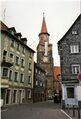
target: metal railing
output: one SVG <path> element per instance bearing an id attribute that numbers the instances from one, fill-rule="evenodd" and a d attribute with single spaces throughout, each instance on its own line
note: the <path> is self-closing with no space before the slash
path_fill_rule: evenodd
<path id="1" fill-rule="evenodd" d="M 72 105 L 72 106 L 71 108 L 69 104 L 67 104 L 67 111 L 70 116 L 71 114 L 73 118 L 81 119 L 80 110 L 80 106 L 77 107 L 76 105 Z M 77 112 L 77 116 L 76 114 Z"/>

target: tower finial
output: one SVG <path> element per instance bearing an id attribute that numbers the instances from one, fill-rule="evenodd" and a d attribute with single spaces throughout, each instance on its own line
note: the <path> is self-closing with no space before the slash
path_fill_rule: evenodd
<path id="1" fill-rule="evenodd" d="M 42 34 L 48 34 L 49 36 L 47 29 L 45 18 L 45 13 L 43 11 L 43 19 L 42 24 L 41 31 L 39 35 Z"/>
<path id="2" fill-rule="evenodd" d="M 45 12 L 43 12 L 43 17 L 45 17 Z"/>

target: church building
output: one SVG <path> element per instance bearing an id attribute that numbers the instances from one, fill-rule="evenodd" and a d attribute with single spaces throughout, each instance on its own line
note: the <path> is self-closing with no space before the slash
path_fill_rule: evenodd
<path id="1" fill-rule="evenodd" d="M 54 67 L 53 64 L 52 47 L 52 45 L 53 44 L 49 43 L 49 38 L 50 34 L 48 33 L 45 19 L 45 17 L 43 14 L 43 19 L 42 23 L 41 32 L 39 34 L 39 42 L 37 48 L 37 63 L 42 66 L 46 73 L 47 85 L 47 91 L 48 97 L 52 96 L 53 94 L 53 83 L 54 79 L 53 68 Z"/>

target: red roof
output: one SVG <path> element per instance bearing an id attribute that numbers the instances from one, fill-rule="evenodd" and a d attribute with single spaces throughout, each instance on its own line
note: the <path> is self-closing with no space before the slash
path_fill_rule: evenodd
<path id="1" fill-rule="evenodd" d="M 47 31 L 46 20 L 45 22 L 45 17 L 43 16 L 42 26 L 41 29 L 41 33 L 49 33 Z"/>
<path id="2" fill-rule="evenodd" d="M 57 76 L 61 73 L 60 68 L 59 66 L 54 66 L 54 80 L 58 80 Z"/>

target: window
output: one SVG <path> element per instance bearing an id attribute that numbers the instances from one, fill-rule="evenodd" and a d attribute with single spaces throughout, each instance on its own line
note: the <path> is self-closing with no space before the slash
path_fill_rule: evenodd
<path id="1" fill-rule="evenodd" d="M 32 58 L 32 53 L 30 51 L 29 57 Z"/>
<path id="2" fill-rule="evenodd" d="M 10 58 L 13 58 L 13 54 L 11 52 L 10 54 Z"/>
<path id="3" fill-rule="evenodd" d="M 3 52 L 3 56 L 6 56 L 7 55 L 7 51 L 4 50 Z"/>
<path id="4" fill-rule="evenodd" d="M 35 71 L 37 74 L 37 67 Z"/>
<path id="5" fill-rule="evenodd" d="M 32 80 L 31 82 L 31 76 L 29 76 L 28 79 L 28 84 L 31 84 Z"/>
<path id="6" fill-rule="evenodd" d="M 16 65 L 19 65 L 19 57 L 16 56 Z"/>
<path id="7" fill-rule="evenodd" d="M 45 83 L 43 83 L 43 87 L 45 87 Z"/>
<path id="8" fill-rule="evenodd" d="M 38 85 L 38 81 L 36 79 L 36 87 Z"/>
<path id="9" fill-rule="evenodd" d="M 77 31 L 75 30 L 73 30 L 72 33 L 73 35 L 77 35 Z"/>
<path id="10" fill-rule="evenodd" d="M 74 88 L 72 87 L 68 87 L 67 90 L 67 98 L 74 98 Z"/>
<path id="11" fill-rule="evenodd" d="M 31 90 L 28 90 L 28 99 L 32 98 L 31 97 Z"/>
<path id="12" fill-rule="evenodd" d="M 3 53 L 3 61 L 6 61 L 7 51 L 4 50 Z"/>
<path id="13" fill-rule="evenodd" d="M 18 72 L 15 72 L 14 80 L 17 81 L 18 81 Z"/>
<path id="14" fill-rule="evenodd" d="M 31 63 L 29 63 L 29 70 L 31 70 Z"/>
<path id="15" fill-rule="evenodd" d="M 39 74 L 41 74 L 40 69 L 38 73 Z"/>
<path id="16" fill-rule="evenodd" d="M 72 65 L 72 74 L 76 74 L 80 73 L 80 65 L 76 64 L 77 65 Z"/>
<path id="17" fill-rule="evenodd" d="M 20 81 L 21 83 L 24 82 L 24 74 L 21 74 L 20 77 Z"/>
<path id="18" fill-rule="evenodd" d="M 22 53 L 25 53 L 25 49 L 26 48 L 22 47 Z"/>
<path id="19" fill-rule="evenodd" d="M 40 86 L 42 86 L 42 82 L 40 82 Z"/>
<path id="20" fill-rule="evenodd" d="M 9 80 L 12 80 L 12 70 L 10 70 L 9 75 Z"/>
<path id="21" fill-rule="evenodd" d="M 14 40 L 11 40 L 11 47 L 14 47 Z"/>
<path id="22" fill-rule="evenodd" d="M 21 67 L 24 67 L 24 59 L 21 59 Z"/>
<path id="23" fill-rule="evenodd" d="M 14 62 L 13 61 L 13 55 L 14 54 L 10 53 L 10 61 Z"/>
<path id="24" fill-rule="evenodd" d="M 20 46 L 18 42 L 17 44 L 17 50 L 19 51 L 20 50 Z"/>
<path id="25" fill-rule="evenodd" d="M 7 89 L 6 92 L 6 104 L 9 104 L 10 92 L 11 91 Z"/>
<path id="26" fill-rule="evenodd" d="M 79 45 L 71 45 L 70 48 L 71 53 L 79 53 Z"/>
<path id="27" fill-rule="evenodd" d="M 7 68 L 3 68 L 3 71 L 2 76 L 7 77 L 8 77 L 8 69 Z"/>

